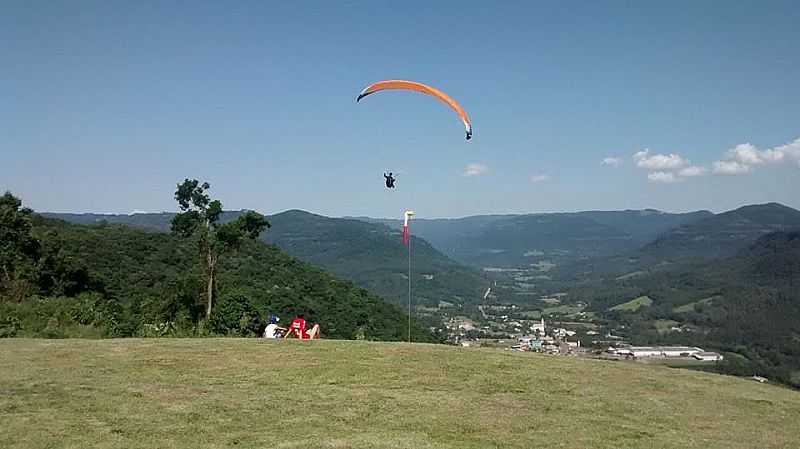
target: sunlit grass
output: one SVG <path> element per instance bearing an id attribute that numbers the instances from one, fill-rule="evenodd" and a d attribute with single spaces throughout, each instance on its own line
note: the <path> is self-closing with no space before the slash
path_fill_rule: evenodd
<path id="1" fill-rule="evenodd" d="M 779 448 L 800 447 L 800 393 L 742 379 L 656 366 L 447 346 L 341 341 L 268 341 L 251 339 L 45 340 L 0 340 L 0 448 L 207 448 L 228 447 L 263 448 L 519 448 L 545 447 L 588 448 Z"/>
<path id="2" fill-rule="evenodd" d="M 610 308 L 610 310 L 615 311 L 635 311 L 644 306 L 649 306 L 653 303 L 652 299 L 647 296 L 642 296 L 636 298 L 632 300 L 615 306 Z"/>

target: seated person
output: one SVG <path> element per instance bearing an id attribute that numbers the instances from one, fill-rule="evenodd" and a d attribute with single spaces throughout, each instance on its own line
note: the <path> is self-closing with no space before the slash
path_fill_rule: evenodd
<path id="1" fill-rule="evenodd" d="M 273 339 L 280 338 L 288 329 L 280 327 L 276 324 L 279 322 L 279 318 L 275 315 L 270 315 L 270 323 L 266 327 L 263 336 L 264 338 Z"/>
<path id="2" fill-rule="evenodd" d="M 298 314 L 297 316 L 290 325 L 289 330 L 283 337 L 288 339 L 289 335 L 293 335 L 297 338 L 302 340 L 309 339 L 315 339 L 320 338 L 320 328 L 319 324 L 314 324 L 310 330 L 306 329 L 307 324 L 304 318 L 304 314 Z"/>
<path id="3" fill-rule="evenodd" d="M 307 339 L 319 339 L 320 337 L 320 328 L 319 324 L 315 323 L 311 328 L 311 329 L 306 331 Z"/>

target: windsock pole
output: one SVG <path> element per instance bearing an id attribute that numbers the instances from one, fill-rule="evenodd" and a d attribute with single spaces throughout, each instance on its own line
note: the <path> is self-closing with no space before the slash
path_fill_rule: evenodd
<path id="1" fill-rule="evenodd" d="M 411 248 L 411 243 L 409 229 L 409 225 L 410 217 L 414 215 L 414 212 L 408 210 L 404 212 L 403 237 L 403 241 L 408 249 L 408 323 L 408 342 L 411 343 L 411 327 L 412 305 L 412 271 Z"/>
<path id="2" fill-rule="evenodd" d="M 411 243 L 409 239 L 408 248 L 408 340 L 411 344 L 411 318 L 412 296 L 412 277 L 411 260 Z"/>

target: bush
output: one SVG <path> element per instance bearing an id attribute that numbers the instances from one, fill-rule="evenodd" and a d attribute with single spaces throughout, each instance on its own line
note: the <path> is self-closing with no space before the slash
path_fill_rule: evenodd
<path id="1" fill-rule="evenodd" d="M 144 323 L 139 330 L 138 335 L 140 337 L 164 337 L 174 335 L 176 331 L 176 327 L 174 322 L 168 321 L 167 322 L 155 323 Z"/>
<path id="2" fill-rule="evenodd" d="M 0 338 L 6 338 L 15 337 L 21 328 L 21 321 L 16 316 L 12 315 L 6 315 L 6 311 L 0 311 L 3 313 L 0 317 Z"/>
<path id="3" fill-rule="evenodd" d="M 55 317 L 51 317 L 47 322 L 46 328 L 42 331 L 43 336 L 47 338 L 64 338 L 64 333 L 60 326 L 59 320 Z"/>
<path id="4" fill-rule="evenodd" d="M 217 333 L 227 335 L 251 336 L 255 333 L 251 328 L 250 323 L 255 319 L 259 319 L 258 313 L 247 295 L 240 291 L 236 291 L 222 295 L 218 300 L 213 311 L 210 321 L 210 325 L 212 330 Z"/>

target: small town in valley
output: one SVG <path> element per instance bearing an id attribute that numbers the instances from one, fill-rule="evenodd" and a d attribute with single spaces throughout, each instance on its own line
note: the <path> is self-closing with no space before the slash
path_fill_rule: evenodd
<path id="1" fill-rule="evenodd" d="M 625 337 L 618 335 L 611 329 L 603 329 L 600 324 L 578 311 L 568 317 L 559 314 L 543 316 L 542 312 L 527 310 L 522 306 L 514 304 L 482 304 L 477 307 L 480 319 L 473 319 L 459 315 L 445 318 L 444 327 L 449 342 L 464 347 L 491 347 L 520 352 L 533 352 L 560 355 L 602 358 L 606 359 L 640 361 L 649 363 L 660 362 L 683 364 L 699 364 L 723 361 L 723 355 L 694 346 L 635 346 L 630 344 Z M 584 305 L 578 304 L 575 308 L 579 309 Z"/>

